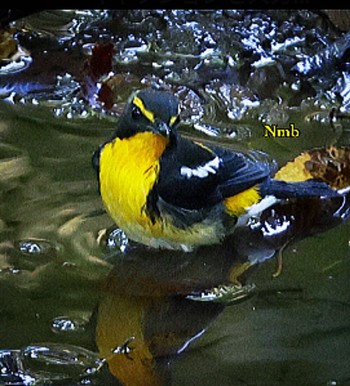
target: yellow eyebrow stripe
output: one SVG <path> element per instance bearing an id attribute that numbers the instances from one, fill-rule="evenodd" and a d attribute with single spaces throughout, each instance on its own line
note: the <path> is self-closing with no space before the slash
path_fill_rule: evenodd
<path id="1" fill-rule="evenodd" d="M 172 116 L 170 119 L 169 124 L 171 126 L 174 124 L 178 117 L 177 114 L 176 116 Z"/>
<path id="2" fill-rule="evenodd" d="M 155 121 L 154 115 L 153 112 L 152 112 L 145 107 L 141 99 L 137 96 L 135 96 L 133 100 L 133 104 L 138 107 L 143 115 L 152 123 Z"/>

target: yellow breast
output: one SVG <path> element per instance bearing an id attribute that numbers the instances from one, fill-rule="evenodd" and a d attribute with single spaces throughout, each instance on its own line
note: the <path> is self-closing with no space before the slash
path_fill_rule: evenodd
<path id="1" fill-rule="evenodd" d="M 116 223 L 128 234 L 148 232 L 147 231 L 152 225 L 151 221 L 145 213 L 147 198 L 157 179 L 159 171 L 159 159 L 166 147 L 168 141 L 165 137 L 154 134 L 150 132 L 141 132 L 129 138 L 121 139 L 117 138 L 113 141 L 105 145 L 101 152 L 100 159 L 100 188 L 102 199 L 107 210 Z"/>
<path id="2" fill-rule="evenodd" d="M 158 178 L 160 165 L 159 160 L 167 145 L 168 141 L 165 137 L 156 135 L 149 132 L 144 132 L 125 139 L 117 138 L 103 147 L 100 156 L 100 191 L 104 205 L 110 215 L 119 227 L 133 240 L 156 248 L 177 249 L 188 251 L 198 246 L 216 243 L 221 240 L 224 230 L 220 221 L 205 221 L 194 224 L 186 229 L 178 228 L 174 225 L 171 217 L 165 213 L 160 213 L 160 217 L 153 223 L 146 211 L 147 198 Z"/>

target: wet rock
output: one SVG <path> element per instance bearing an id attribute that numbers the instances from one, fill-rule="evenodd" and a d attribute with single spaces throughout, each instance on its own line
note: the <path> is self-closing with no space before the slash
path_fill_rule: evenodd
<path id="1" fill-rule="evenodd" d="M 346 32 L 350 30 L 350 12 L 349 10 L 341 9 L 331 9 L 327 10 L 322 10 L 323 13 L 327 15 L 331 22 L 338 28 L 342 31 Z"/>

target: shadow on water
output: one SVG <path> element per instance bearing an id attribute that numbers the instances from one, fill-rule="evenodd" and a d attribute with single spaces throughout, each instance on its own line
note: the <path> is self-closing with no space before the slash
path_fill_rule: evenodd
<path id="1" fill-rule="evenodd" d="M 349 192 L 343 198 L 292 200 L 268 209 L 218 246 L 200 249 L 192 253 L 153 251 L 132 243 L 118 228 L 111 229 L 111 219 L 102 213 L 95 175 L 91 167 L 91 154 L 110 134 L 131 90 L 146 86 L 170 90 L 178 96 L 184 106 L 182 132 L 190 136 L 221 143 L 238 150 L 261 149 L 283 164 L 307 149 L 332 145 L 349 147 L 349 76 L 348 67 L 349 35 L 338 31 L 327 18 L 315 12 L 222 10 L 214 11 L 143 10 L 139 11 L 47 11 L 17 21 L 4 37 L 18 56 L 13 60 L 11 50 L 0 66 L 1 103 L 0 108 L 0 385 L 162 385 L 283 386 L 296 385 L 329 386 L 350 384 L 349 360 L 350 352 L 349 223 Z M 298 138 L 267 138 L 263 136 L 264 123 L 287 127 L 294 122 L 303 134 Z M 114 49 L 113 54 L 97 58 L 99 73 L 93 65 L 95 44 Z M 272 277 L 283 265 L 283 272 L 276 278 Z"/>

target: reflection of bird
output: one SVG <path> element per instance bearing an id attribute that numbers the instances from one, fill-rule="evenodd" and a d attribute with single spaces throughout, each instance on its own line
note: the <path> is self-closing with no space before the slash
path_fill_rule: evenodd
<path id="1" fill-rule="evenodd" d="M 206 145 L 183 138 L 176 130 L 179 120 L 179 102 L 173 95 L 157 91 L 143 90 L 132 95 L 119 121 L 113 136 L 96 151 L 92 161 L 98 172 L 100 192 L 105 206 L 110 215 L 132 240 L 154 247 L 189 251 L 199 246 L 218 243 L 227 235 L 233 232 L 234 228 L 255 213 L 259 213 L 279 200 L 295 197 L 322 196 L 334 196 L 339 194 L 326 184 L 312 179 L 300 182 L 286 182 L 272 178 L 273 168 L 270 164 L 245 154 L 218 147 Z"/>

